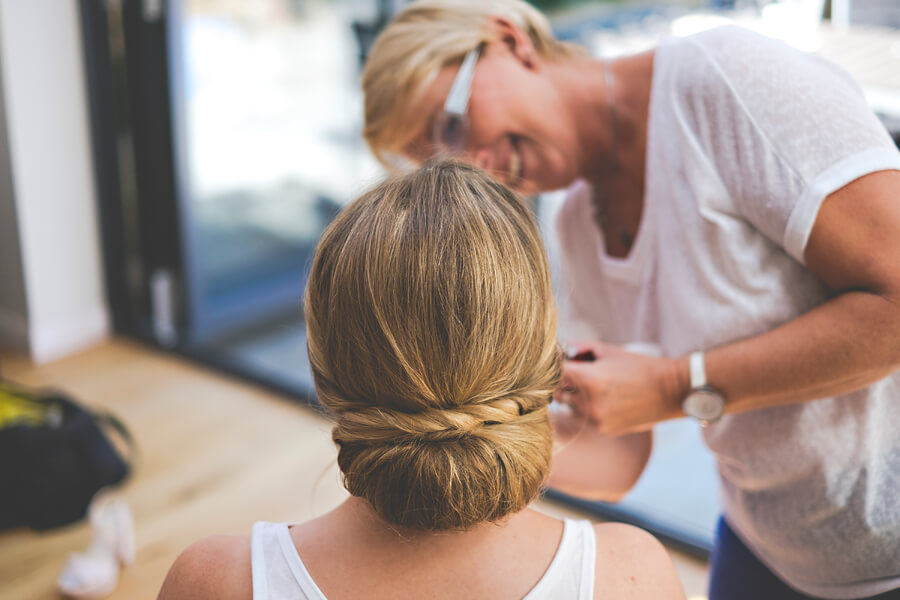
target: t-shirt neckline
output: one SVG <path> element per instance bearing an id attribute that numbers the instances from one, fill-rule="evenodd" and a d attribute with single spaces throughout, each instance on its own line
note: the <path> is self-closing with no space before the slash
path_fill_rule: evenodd
<path id="1" fill-rule="evenodd" d="M 597 226 L 592 227 L 595 236 L 594 242 L 598 259 L 602 265 L 605 274 L 618 279 L 635 282 L 639 281 L 654 241 L 652 222 L 654 217 L 654 196 L 651 192 L 652 175 L 651 160 L 652 141 L 658 128 L 654 118 L 655 113 L 654 106 L 662 91 L 658 89 L 663 78 L 659 76 L 661 61 L 666 40 L 662 40 L 654 51 L 650 98 L 648 104 L 648 119 L 644 176 L 644 189 L 642 214 L 634 242 L 628 254 L 624 257 L 616 257 L 607 253 L 603 231 Z M 590 204 L 591 185 L 583 181 L 584 189 L 580 192 L 588 195 L 588 204 Z"/>

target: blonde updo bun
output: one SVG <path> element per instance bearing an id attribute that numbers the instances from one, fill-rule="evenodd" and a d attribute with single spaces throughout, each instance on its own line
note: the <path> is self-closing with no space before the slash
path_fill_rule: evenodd
<path id="1" fill-rule="evenodd" d="M 462 530 L 519 511 L 537 496 L 549 470 L 552 443 L 546 408 L 559 376 L 555 314 L 547 263 L 533 215 L 521 199 L 480 170 L 457 161 L 432 162 L 414 172 L 389 179 L 348 206 L 323 234 L 311 270 L 306 295 L 308 351 L 320 401 L 337 418 L 332 437 L 339 447 L 338 461 L 348 492 L 364 499 L 387 521 L 404 527 L 428 530 Z"/>

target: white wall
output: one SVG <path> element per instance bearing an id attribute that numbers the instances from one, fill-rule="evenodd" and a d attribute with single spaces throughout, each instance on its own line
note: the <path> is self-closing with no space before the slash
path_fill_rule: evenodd
<path id="1" fill-rule="evenodd" d="M 33 360 L 46 362 L 98 342 L 108 334 L 109 318 L 103 291 L 99 241 L 78 8 L 76 0 L 0 0 L 0 61 L 14 196 L 27 308 L 28 343 Z"/>

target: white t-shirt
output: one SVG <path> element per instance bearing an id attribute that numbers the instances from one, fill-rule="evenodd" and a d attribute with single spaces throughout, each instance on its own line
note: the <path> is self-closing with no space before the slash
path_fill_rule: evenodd
<path id="1" fill-rule="evenodd" d="M 803 265 L 803 252 L 823 198 L 867 172 L 900 168 L 900 154 L 849 76 L 834 65 L 744 29 L 732 26 L 662 42 L 656 53 L 649 113 L 644 213 L 631 253 L 624 259 L 609 257 L 593 220 L 589 187 L 581 181 L 571 188 L 557 218 L 562 270 L 563 321 L 570 331 L 614 343 L 645 342 L 658 345 L 666 356 L 681 356 L 766 332 L 826 301 L 827 290 Z M 860 391 L 837 397 L 730 415 L 704 430 L 706 442 L 717 457 L 726 519 L 754 553 L 785 581 L 807 594 L 830 598 L 860 597 L 900 587 L 900 371 Z"/>

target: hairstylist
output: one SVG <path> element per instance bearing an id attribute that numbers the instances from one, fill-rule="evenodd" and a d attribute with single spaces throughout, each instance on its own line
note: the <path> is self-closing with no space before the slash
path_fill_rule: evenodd
<path id="1" fill-rule="evenodd" d="M 553 38 L 545 18 L 519 0 L 425 0 L 412 3 L 380 34 L 364 72 L 366 139 L 386 164 L 401 156 L 419 162 L 439 152 L 459 154 L 523 193 L 569 188 L 558 222 L 568 316 L 587 326 L 594 340 L 577 346 L 598 360 L 566 363 L 560 397 L 602 432 L 617 434 L 649 430 L 655 423 L 689 414 L 707 425 L 703 436 L 717 458 L 725 507 L 712 564 L 711 598 L 865 598 L 900 590 L 900 198 L 900 154 L 849 76 L 832 64 L 733 26 L 664 41 L 654 51 L 611 61 L 598 60 Z M 655 358 L 626 353 L 620 346 L 632 342 L 656 344 L 664 357 Z"/>

